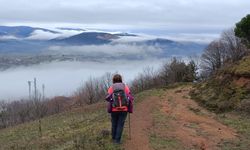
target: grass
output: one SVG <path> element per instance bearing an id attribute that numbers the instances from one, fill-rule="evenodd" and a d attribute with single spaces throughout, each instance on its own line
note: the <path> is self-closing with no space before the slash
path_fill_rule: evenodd
<path id="1" fill-rule="evenodd" d="M 150 144 L 151 148 L 157 150 L 185 150 L 185 148 L 181 142 L 177 139 L 174 137 L 170 137 L 170 135 L 166 135 L 165 133 L 169 130 L 171 130 L 171 126 L 170 121 L 172 120 L 176 120 L 175 116 L 171 115 L 167 115 L 160 109 L 163 106 L 159 105 L 152 110 L 153 126 L 151 131 L 150 132 L 150 138 L 149 136 Z M 175 105 L 174 101 L 174 97 L 171 96 L 167 97 L 163 93 L 165 93 L 166 90 L 179 88 L 183 88 L 190 85 L 189 83 L 177 83 L 179 84 L 175 84 L 168 86 L 167 86 L 162 89 L 162 92 L 155 96 L 157 96 L 161 98 L 162 99 L 163 97 L 167 99 L 170 105 Z M 196 125 L 194 124 L 190 125 L 195 128 Z M 175 91 L 178 92 L 182 92 L 180 91 Z"/>
<path id="2" fill-rule="evenodd" d="M 44 150 L 48 149 L 59 150 L 76 150 L 80 149 L 95 150 L 120 150 L 125 149 L 121 146 L 113 145 L 110 139 L 111 139 L 110 135 L 102 135 L 102 130 L 109 130 L 111 125 L 109 115 L 106 111 L 105 103 L 98 103 L 85 108 L 81 108 L 71 111 L 47 117 L 42 119 L 42 137 L 39 136 L 38 127 L 38 121 L 29 122 L 13 127 L 0 130 L 0 150 L 5 150 L 9 149 L 18 150 L 35 150 L 40 149 Z M 180 141 L 177 139 L 168 135 L 164 135 L 164 131 L 171 130 L 171 124 L 168 122 L 176 117 L 167 115 L 160 110 L 161 106 L 154 108 L 152 113 L 153 121 L 153 129 L 149 133 L 150 146 L 154 149 L 179 150 L 185 149 Z M 186 84 L 175 85 L 166 87 L 159 89 L 153 89 L 141 92 L 135 95 L 135 106 L 146 98 L 153 96 L 159 97 L 160 99 L 167 98 L 171 104 L 173 101 L 173 97 L 165 97 L 166 90 L 178 87 L 185 87 Z M 240 131 L 249 133 L 249 127 L 240 122 L 236 126 L 243 124 Z M 125 127 L 125 131 L 123 135 L 123 140 L 127 140 L 128 136 Z M 196 128 L 197 124 L 190 124 L 190 128 Z M 233 126 L 233 121 L 224 121 Z M 193 112 L 199 113 L 199 110 L 194 109 Z M 230 144 L 224 144 L 225 147 Z M 247 126 L 246 128 L 242 127 Z"/>
<path id="3" fill-rule="evenodd" d="M 34 121 L 29 123 L 22 124 L 14 127 L 1 130 L 0 135 L 0 140 L 1 150 L 12 149 L 51 149 L 91 149 L 95 150 L 102 149 L 119 149 L 110 142 L 110 137 L 105 137 L 101 134 L 103 129 L 110 129 L 110 120 L 108 115 L 105 110 L 105 105 L 97 106 L 101 104 L 97 104 L 96 106 L 87 111 L 84 109 L 80 109 L 76 111 L 62 113 L 48 117 L 42 119 L 42 137 L 39 136 L 38 129 L 38 121 Z"/>
<path id="4" fill-rule="evenodd" d="M 249 150 L 250 144 L 250 120 L 249 116 L 244 115 L 235 113 L 230 113 L 232 114 L 223 114 L 219 115 L 218 119 L 225 124 L 237 130 L 237 131 L 239 138 L 238 140 L 228 141 L 223 141 L 223 143 L 221 143 L 221 148 L 224 150 Z"/>
<path id="5" fill-rule="evenodd" d="M 169 129 L 169 120 L 172 119 L 171 117 L 166 115 L 162 112 L 160 112 L 162 111 L 158 109 L 160 108 L 154 108 L 152 113 L 153 123 L 153 128 L 157 129 L 158 128 L 162 128 L 160 129 L 165 130 Z M 154 129 L 153 131 L 155 131 Z M 157 130 L 156 131 L 157 133 Z M 155 132 L 154 133 L 155 135 Z"/>
<path id="6" fill-rule="evenodd" d="M 103 130 L 110 130 L 111 124 L 109 115 L 106 111 L 106 103 L 99 103 L 83 108 L 79 108 L 75 110 L 58 114 L 41 119 L 42 123 L 42 136 L 40 137 L 38 130 L 38 121 L 29 122 L 12 127 L 0 130 L 0 150 L 6 150 L 8 149 L 19 150 L 23 149 L 28 150 L 37 150 L 41 149 L 44 150 L 48 149 L 63 150 L 79 149 L 96 150 L 116 150 L 123 149 L 121 146 L 113 145 L 110 139 L 111 139 L 110 135 L 106 136 L 101 135 Z M 140 93 L 135 96 L 135 102 L 138 103 L 148 97 L 153 96 L 163 96 L 164 90 L 162 89 L 152 89 Z M 123 139 L 127 138 L 126 132 L 123 133 Z"/>
<path id="7" fill-rule="evenodd" d="M 195 85 L 195 89 L 191 93 L 191 97 L 196 100 L 203 106 L 204 106 L 210 110 L 221 113 L 230 111 L 235 110 L 239 110 L 248 111 L 247 107 L 241 107 L 242 105 L 245 106 L 245 103 L 249 103 L 250 94 L 249 96 L 250 88 L 246 85 L 247 81 L 249 86 L 250 68 L 250 56 L 248 56 L 236 63 L 226 66 L 218 71 L 216 74 L 206 81 Z M 241 83 L 240 78 L 246 83 Z"/>
<path id="8" fill-rule="evenodd" d="M 154 109 L 153 112 L 153 129 L 150 133 L 150 135 L 149 139 L 151 148 L 155 150 L 183 150 L 184 148 L 181 143 L 180 141 L 173 137 L 168 137 L 168 135 L 164 135 L 164 132 L 171 129 L 169 122 L 171 119 L 175 119 L 168 116 L 166 115 L 158 109 Z"/>
<path id="9" fill-rule="evenodd" d="M 181 143 L 180 141 L 173 137 L 169 137 L 169 135 L 163 134 L 168 131 L 166 130 L 171 130 L 171 126 L 170 121 L 175 119 L 174 116 L 171 116 L 167 115 L 160 109 L 158 109 L 162 107 L 159 104 L 157 108 L 156 106 L 152 111 L 153 125 L 151 132 L 150 130 L 150 138 L 149 136 L 150 146 L 151 148 L 157 150 L 183 150 L 184 148 Z M 172 100 L 171 96 L 168 100 Z"/>
<path id="10" fill-rule="evenodd" d="M 241 60 L 240 61 L 238 64 L 234 65 L 226 70 L 226 72 L 234 74 L 239 76 L 243 76 L 250 77 L 250 56 L 248 56 L 246 57 Z"/>
<path id="11" fill-rule="evenodd" d="M 173 138 L 163 137 L 162 137 L 158 135 L 154 134 L 150 136 L 150 143 L 152 148 L 156 150 L 184 150 L 184 147 L 182 147 L 179 141 Z"/>
<path id="12" fill-rule="evenodd" d="M 242 109 L 240 108 L 242 100 L 247 99 L 248 95 L 248 92 L 246 88 L 235 85 L 232 81 L 233 80 L 231 76 L 225 76 L 227 77 L 223 77 L 223 79 L 216 79 L 216 78 L 208 80 L 207 82 L 201 83 L 198 84 L 194 86 L 195 88 L 194 90 L 190 92 L 190 94 L 191 98 L 195 100 L 201 105 L 207 108 L 208 110 L 213 111 L 219 113 L 227 112 L 238 109 Z"/>
<path id="13" fill-rule="evenodd" d="M 139 103 L 145 99 L 149 97 L 156 96 L 156 97 L 160 97 L 162 99 L 164 96 L 166 89 L 158 88 L 153 88 L 155 89 L 146 90 L 142 92 L 136 94 L 135 97 L 135 106 L 138 102 Z"/>

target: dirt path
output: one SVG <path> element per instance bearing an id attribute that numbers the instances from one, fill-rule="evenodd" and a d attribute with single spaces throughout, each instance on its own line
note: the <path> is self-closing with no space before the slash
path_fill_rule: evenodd
<path id="1" fill-rule="evenodd" d="M 128 140 L 125 144 L 125 149 L 128 150 L 150 150 L 148 137 L 149 135 L 148 131 L 152 126 L 152 121 L 151 110 L 153 109 L 154 105 L 152 105 L 154 100 L 158 99 L 156 98 L 158 97 L 151 97 L 136 105 L 135 109 L 133 114 L 131 114 L 131 140 Z"/>
<path id="2" fill-rule="evenodd" d="M 131 116 L 132 140 L 128 140 L 125 144 L 125 150 L 149 150 L 153 148 L 150 145 L 149 137 L 152 131 L 164 137 L 178 140 L 185 149 L 206 150 L 215 150 L 220 149 L 219 145 L 224 141 L 233 139 L 237 137 L 236 131 L 222 124 L 215 119 L 215 114 L 209 112 L 202 108 L 195 102 L 189 98 L 188 93 L 190 91 L 190 87 L 185 87 L 165 91 L 163 98 L 155 97 L 151 97 L 146 99 L 137 105 L 135 111 Z M 164 116 L 168 118 L 167 123 L 168 128 L 158 127 L 157 128 L 157 124 L 153 126 L 154 120 L 152 112 L 153 108 L 159 109 Z M 159 103 L 155 103 L 156 100 Z"/>

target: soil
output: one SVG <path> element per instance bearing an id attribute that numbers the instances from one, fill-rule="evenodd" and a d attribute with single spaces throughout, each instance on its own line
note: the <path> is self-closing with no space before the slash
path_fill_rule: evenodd
<path id="1" fill-rule="evenodd" d="M 126 140 L 124 146 L 126 150 L 151 150 L 152 148 L 149 141 L 150 131 L 154 130 L 160 134 L 172 138 L 177 139 L 184 147 L 188 149 L 203 150 L 214 150 L 221 149 L 220 146 L 222 142 L 229 140 L 233 140 L 237 138 L 237 134 L 235 130 L 219 122 L 216 118 L 216 114 L 212 113 L 201 107 L 194 101 L 190 99 L 188 92 L 192 89 L 186 86 L 175 89 L 171 89 L 166 91 L 163 98 L 157 97 L 149 97 L 141 102 L 137 104 L 134 112 L 131 116 L 131 124 L 132 140 Z M 152 110 L 155 108 L 160 108 L 161 112 L 169 118 L 173 118 L 167 121 L 171 129 L 158 128 L 153 125 L 153 119 Z"/>
<path id="2" fill-rule="evenodd" d="M 152 119 L 151 110 L 153 109 L 154 105 L 152 105 L 157 97 L 151 97 L 144 100 L 141 103 L 137 104 L 133 113 L 134 114 L 130 114 L 131 118 L 131 139 L 127 140 L 127 141 L 125 144 L 125 149 L 128 150 L 150 150 L 149 141 L 149 132 L 147 132 L 151 129 L 152 125 Z"/>

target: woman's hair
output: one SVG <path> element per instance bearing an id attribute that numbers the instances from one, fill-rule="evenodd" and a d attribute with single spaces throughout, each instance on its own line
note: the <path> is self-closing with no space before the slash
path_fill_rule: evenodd
<path id="1" fill-rule="evenodd" d="M 122 83 L 122 78 L 120 74 L 116 74 L 114 75 L 112 81 L 113 79 L 113 84 L 116 83 Z"/>

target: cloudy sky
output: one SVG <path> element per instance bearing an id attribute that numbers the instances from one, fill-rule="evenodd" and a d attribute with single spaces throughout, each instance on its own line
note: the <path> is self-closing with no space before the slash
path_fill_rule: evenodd
<path id="1" fill-rule="evenodd" d="M 243 17 L 250 12 L 250 0 L 87 0 L 18 0 L 0 0 L 0 25 L 16 25 L 25 24 L 39 26 L 37 25 L 50 26 L 79 26 L 93 28 L 98 28 L 112 30 L 122 30 L 142 32 L 150 32 L 161 33 L 166 31 L 179 32 L 219 32 L 224 29 L 231 27 Z"/>

